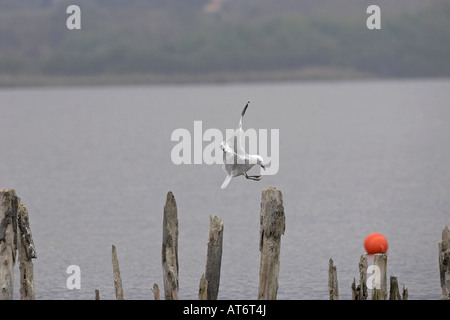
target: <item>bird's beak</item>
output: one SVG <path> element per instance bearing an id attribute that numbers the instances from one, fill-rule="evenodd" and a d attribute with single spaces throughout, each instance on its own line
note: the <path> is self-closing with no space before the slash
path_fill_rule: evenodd
<path id="1" fill-rule="evenodd" d="M 264 165 L 259 165 L 264 169 L 265 171 L 265 166 Z"/>

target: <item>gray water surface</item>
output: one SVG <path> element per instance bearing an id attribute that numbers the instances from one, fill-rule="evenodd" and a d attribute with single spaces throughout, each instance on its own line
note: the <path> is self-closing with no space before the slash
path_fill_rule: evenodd
<path id="1" fill-rule="evenodd" d="M 382 232 L 389 240 L 388 275 L 397 275 L 400 286 L 407 285 L 410 299 L 439 299 L 441 294 L 438 265 L 438 244 L 442 230 L 450 221 L 450 80 L 399 81 L 282 83 L 186 86 L 10 89 L 0 89 L 0 188 L 14 188 L 28 209 L 38 259 L 34 260 L 36 299 L 94 299 L 94 290 L 99 288 L 101 299 L 115 299 L 111 260 L 111 244 L 117 247 L 125 299 L 154 299 L 150 288 L 157 282 L 163 295 L 161 249 L 163 208 L 168 190 L 174 193 L 178 206 L 179 230 L 179 295 L 181 299 L 197 299 L 199 280 L 205 269 L 209 216 L 214 214 L 224 219 L 224 242 L 219 299 L 256 299 L 259 273 L 259 220 L 261 192 L 265 186 L 274 186 L 282 191 L 286 216 L 286 231 L 282 239 L 278 299 L 328 299 L 328 261 L 331 257 L 337 265 L 340 299 L 350 299 L 352 278 L 358 278 L 358 264 L 365 237 L 372 232 Z M 224 131 L 237 125 L 242 108 L 249 99 L 251 103 L 244 121 L 244 128 L 280 129 L 280 168 L 275 176 L 264 176 L 261 182 L 248 181 L 242 177 L 233 179 L 226 190 L 219 189 L 226 175 L 220 165 L 173 165 L 170 152 L 177 142 L 171 141 L 171 133 L 178 128 L 185 128 L 193 134 L 194 121 L 202 119 L 203 129 L 216 128 Z M 81 270 L 81 289 L 69 290 L 66 285 L 68 265 L 78 265 Z M 19 296 L 16 280 L 15 297 Z"/>

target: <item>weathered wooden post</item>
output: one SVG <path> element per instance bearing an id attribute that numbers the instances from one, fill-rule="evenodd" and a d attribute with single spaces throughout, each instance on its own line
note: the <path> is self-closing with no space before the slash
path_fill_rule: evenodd
<path id="1" fill-rule="evenodd" d="M 18 221 L 19 259 L 20 281 L 20 295 L 22 300 L 35 300 L 35 295 L 33 267 L 32 259 L 36 259 L 37 257 L 29 223 L 28 211 L 25 206 L 21 203 L 19 198 L 18 217 Z"/>
<path id="2" fill-rule="evenodd" d="M 408 300 L 408 290 L 405 286 L 404 284 L 403 289 L 402 296 L 402 300 Z"/>
<path id="3" fill-rule="evenodd" d="M 208 282 L 205 277 L 205 274 L 202 274 L 200 281 L 198 297 L 199 297 L 199 300 L 207 300 L 207 294 Z"/>
<path id="4" fill-rule="evenodd" d="M 356 280 L 354 277 L 354 279 L 351 286 L 352 294 L 352 300 L 360 300 L 360 285 L 356 286 Z"/>
<path id="5" fill-rule="evenodd" d="M 116 298 L 118 300 L 124 300 L 124 296 L 123 292 L 122 283 L 119 266 L 119 262 L 117 256 L 116 248 L 113 244 L 112 247 L 112 257 L 113 275 L 114 283 Z"/>
<path id="6" fill-rule="evenodd" d="M 98 289 L 95 289 L 95 300 L 100 300 L 100 294 Z"/>
<path id="7" fill-rule="evenodd" d="M 262 192 L 260 219 L 260 250 L 261 254 L 259 279 L 258 300 L 275 300 L 277 295 L 279 270 L 280 264 L 280 251 L 281 235 L 283 235 L 285 230 L 285 216 L 281 191 L 273 187 L 265 187 Z"/>
<path id="8" fill-rule="evenodd" d="M 373 286 L 372 293 L 372 300 L 387 300 L 387 278 L 386 274 L 387 260 L 387 255 L 379 253 L 374 255 L 374 265 L 380 269 L 375 270 L 375 274 L 372 276 L 375 281 L 375 285 Z"/>
<path id="9" fill-rule="evenodd" d="M 397 277 L 393 276 L 390 276 L 390 285 L 389 300 L 402 300 L 402 299 L 399 292 L 398 282 Z"/>
<path id="10" fill-rule="evenodd" d="M 335 267 L 333 261 L 330 257 L 329 262 L 328 280 L 329 292 L 329 300 L 339 300 L 338 285 L 337 275 L 337 271 L 336 266 Z"/>
<path id="11" fill-rule="evenodd" d="M 160 300 L 160 291 L 158 285 L 155 283 L 154 283 L 152 291 L 154 295 L 154 300 Z"/>
<path id="12" fill-rule="evenodd" d="M 367 254 L 362 254 L 360 258 L 359 266 L 360 280 L 360 299 L 358 300 L 367 300 L 368 295 L 367 284 L 367 269 L 368 267 Z"/>
<path id="13" fill-rule="evenodd" d="M 439 252 L 439 261 L 440 281 L 442 292 L 441 299 L 446 300 L 450 299 L 450 232 L 447 225 L 442 232 L 442 242 L 438 242 Z"/>
<path id="14" fill-rule="evenodd" d="M 19 201 L 14 189 L 1 189 L 0 192 L 0 300 L 13 300 L 14 278 L 14 266 L 16 257 L 17 245 L 17 214 Z"/>
<path id="15" fill-rule="evenodd" d="M 207 300 L 217 300 L 219 288 L 221 267 L 222 254 L 223 234 L 223 220 L 216 216 L 212 218 L 210 215 L 210 225 L 208 241 L 207 255 L 206 262 L 205 279 L 207 282 Z"/>
<path id="16" fill-rule="evenodd" d="M 368 265 L 367 258 L 367 254 L 362 254 L 358 265 L 360 276 L 359 280 L 359 284 L 357 287 L 355 279 L 354 280 L 351 287 L 352 289 L 352 300 L 367 300 L 368 295 L 367 286 L 367 271 Z"/>
<path id="17" fill-rule="evenodd" d="M 162 253 L 163 282 L 164 286 L 164 294 L 166 300 L 177 300 L 179 287 L 178 274 L 179 270 L 178 261 L 178 229 L 177 206 L 173 193 L 169 191 L 167 195 L 166 202 L 164 207 L 163 228 Z"/>

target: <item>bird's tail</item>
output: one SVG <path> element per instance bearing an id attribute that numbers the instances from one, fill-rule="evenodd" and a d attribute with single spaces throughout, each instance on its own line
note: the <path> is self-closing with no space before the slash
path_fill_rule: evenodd
<path id="1" fill-rule="evenodd" d="M 222 185 L 221 184 L 221 189 L 225 189 L 231 180 L 232 176 L 228 175 L 227 176 L 224 181 Z"/>

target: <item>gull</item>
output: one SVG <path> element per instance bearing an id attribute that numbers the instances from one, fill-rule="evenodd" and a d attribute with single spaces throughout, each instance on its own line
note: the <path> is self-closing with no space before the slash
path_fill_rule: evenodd
<path id="1" fill-rule="evenodd" d="M 258 155 L 250 155 L 246 153 L 243 147 L 244 143 L 244 132 L 242 128 L 242 120 L 250 102 L 247 103 L 242 112 L 238 128 L 234 132 L 232 136 L 228 140 L 221 143 L 220 147 L 223 152 L 223 168 L 227 175 L 220 189 L 225 189 L 233 177 L 244 175 L 246 179 L 257 181 L 261 180 L 261 175 L 250 176 L 246 174 L 255 164 L 259 165 L 265 170 L 262 157 Z"/>

